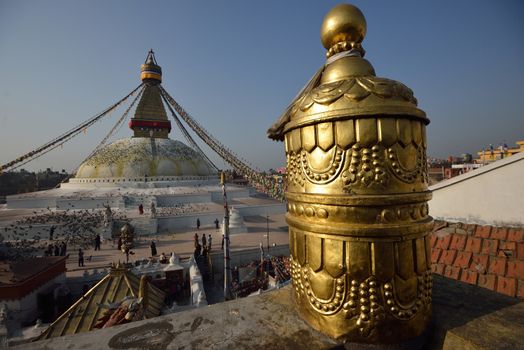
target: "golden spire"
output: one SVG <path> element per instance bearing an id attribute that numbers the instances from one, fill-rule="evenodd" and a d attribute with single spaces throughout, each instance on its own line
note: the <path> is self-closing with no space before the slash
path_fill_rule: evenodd
<path id="1" fill-rule="evenodd" d="M 145 85 L 144 90 L 135 112 L 134 116 L 129 123 L 129 127 L 134 131 L 134 137 L 168 138 L 168 135 L 171 130 L 171 124 L 167 117 L 163 103 L 159 86 L 161 82 L 162 69 L 157 62 L 152 48 L 148 53 L 144 64 L 141 65 L 141 78 Z"/>

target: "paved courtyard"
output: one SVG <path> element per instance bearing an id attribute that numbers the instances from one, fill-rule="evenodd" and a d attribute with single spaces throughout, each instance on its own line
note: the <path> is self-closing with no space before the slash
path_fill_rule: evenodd
<path id="1" fill-rule="evenodd" d="M 155 239 L 158 254 L 164 253 L 168 255 L 173 252 L 181 257 L 187 257 L 194 253 L 194 233 L 198 234 L 200 240 L 203 233 L 212 237 L 212 251 L 216 251 L 221 249 L 222 230 L 217 230 L 214 226 L 202 226 L 199 230 L 195 229 L 173 232 L 167 234 L 139 237 L 136 246 L 132 250 L 135 254 L 129 258 L 133 261 L 151 257 L 150 242 Z M 243 217 L 248 232 L 231 234 L 230 241 L 232 250 L 238 250 L 259 247 L 260 242 L 267 246 L 267 231 L 269 226 L 270 245 L 281 245 L 289 243 L 288 238 L 287 224 L 285 220 L 285 214 L 270 215 L 267 223 L 265 216 L 255 216 Z M 87 269 L 100 269 L 107 268 L 112 261 L 125 261 L 125 255 L 117 249 L 117 244 L 113 241 L 106 241 L 102 243 L 100 251 L 96 251 L 92 248 L 85 251 L 84 267 L 78 267 L 78 253 L 72 247 L 68 250 L 69 258 L 67 262 L 67 277 L 79 276 Z"/>

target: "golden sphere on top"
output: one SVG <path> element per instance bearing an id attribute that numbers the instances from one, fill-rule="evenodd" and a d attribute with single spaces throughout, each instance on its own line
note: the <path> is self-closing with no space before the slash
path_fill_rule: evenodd
<path id="1" fill-rule="evenodd" d="M 339 4 L 331 9 L 324 18 L 321 28 L 321 40 L 324 47 L 329 50 L 334 45 L 341 42 L 361 43 L 365 36 L 366 30 L 366 21 L 364 16 L 360 9 L 353 5 L 349 4 Z"/>

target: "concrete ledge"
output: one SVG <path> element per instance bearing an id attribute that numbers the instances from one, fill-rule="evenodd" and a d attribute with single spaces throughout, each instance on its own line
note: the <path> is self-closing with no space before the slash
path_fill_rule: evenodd
<path id="1" fill-rule="evenodd" d="M 524 349 L 524 302 L 516 298 L 509 297 L 483 288 L 450 279 L 434 274 L 433 313 L 434 326 L 426 349 L 512 349 Z"/>
<path id="2" fill-rule="evenodd" d="M 287 287 L 277 291 L 197 309 L 115 327 L 76 335 L 56 338 L 34 343 L 19 345 L 18 349 L 151 349 L 157 350 L 174 349 L 332 349 L 336 348 L 343 349 L 345 345 L 337 342 L 312 329 L 297 317 L 291 302 L 291 288 Z M 524 349 L 524 302 L 483 289 L 435 275 L 434 288 L 434 322 L 424 349 Z"/>

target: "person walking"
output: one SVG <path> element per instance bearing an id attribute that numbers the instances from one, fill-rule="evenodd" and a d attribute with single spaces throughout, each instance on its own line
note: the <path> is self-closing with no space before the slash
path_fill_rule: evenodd
<path id="1" fill-rule="evenodd" d="M 197 229 L 201 228 L 200 227 L 201 223 L 199 218 L 197 218 L 197 223 L 196 221 Z"/>
<path id="2" fill-rule="evenodd" d="M 211 251 L 212 245 L 212 238 L 211 234 L 208 234 L 208 241 L 207 239 L 208 245 L 208 251 Z"/>
<path id="3" fill-rule="evenodd" d="M 49 240 L 51 240 L 52 242 L 55 230 L 55 226 L 54 225 L 52 226 L 51 227 L 49 231 Z"/>
<path id="4" fill-rule="evenodd" d="M 117 248 L 120 252 L 122 245 L 122 239 L 120 236 L 118 239 L 117 246 Z"/>
<path id="5" fill-rule="evenodd" d="M 151 202 L 150 209 L 150 215 L 152 219 L 156 218 L 156 207 L 154 203 L 155 202 Z"/>
<path id="6" fill-rule="evenodd" d="M 144 212 L 144 209 L 142 204 L 141 203 L 138 207 L 139 213 L 141 216 Z"/>
<path id="7" fill-rule="evenodd" d="M 215 224 L 215 228 L 218 229 L 219 229 L 219 220 L 216 218 L 214 222 Z"/>
<path id="8" fill-rule="evenodd" d="M 224 248 L 224 243 L 225 237 L 223 233 L 222 235 L 221 250 L 225 249 Z"/>
<path id="9" fill-rule="evenodd" d="M 194 236 L 194 243 L 195 247 L 199 244 L 199 240 L 198 233 L 195 233 Z"/>
<path id="10" fill-rule="evenodd" d="M 79 247 L 78 254 L 78 266 L 80 267 L 84 267 L 84 253 L 82 249 L 80 248 Z"/>
<path id="11" fill-rule="evenodd" d="M 205 232 L 202 236 L 202 246 L 203 248 L 207 247 L 207 244 Z"/>
<path id="12" fill-rule="evenodd" d="M 100 251 L 100 249 L 101 239 L 99 234 L 97 234 L 95 238 L 95 251 Z"/>
<path id="13" fill-rule="evenodd" d="M 151 251 L 151 256 L 156 256 L 157 254 L 157 250 L 156 245 L 154 241 L 151 241 L 150 247 Z"/>
<path id="14" fill-rule="evenodd" d="M 201 255 L 201 250 L 202 248 L 200 244 L 198 242 L 197 245 L 196 245 L 194 254 L 195 258 Z"/>

